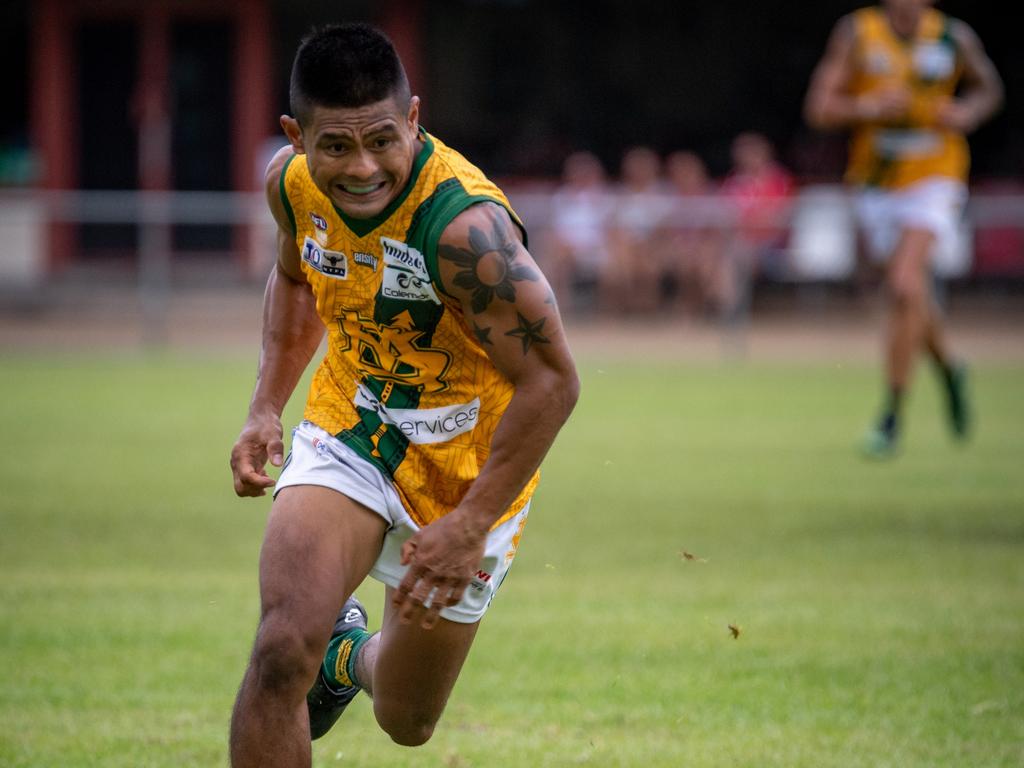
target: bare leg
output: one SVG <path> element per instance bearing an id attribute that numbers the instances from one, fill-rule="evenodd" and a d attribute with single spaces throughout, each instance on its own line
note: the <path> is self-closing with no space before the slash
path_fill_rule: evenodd
<path id="1" fill-rule="evenodd" d="M 934 237 L 928 229 L 904 229 L 889 262 L 887 282 L 889 305 L 889 326 L 886 336 L 886 379 L 889 389 L 889 397 L 879 428 L 891 442 L 899 432 L 899 421 L 903 395 L 909 384 L 914 362 L 931 332 L 934 343 L 941 343 L 936 318 L 932 316 L 932 305 L 929 260 Z M 929 325 L 934 322 L 936 326 L 930 330 Z"/>
<path id="2" fill-rule="evenodd" d="M 910 382 L 914 362 L 927 337 L 935 344 L 941 344 L 941 334 L 930 294 L 929 261 L 934 235 L 928 230 L 908 229 L 903 232 L 889 265 L 888 284 L 890 311 L 887 339 L 887 380 L 891 390 L 905 392 Z"/>
<path id="3" fill-rule="evenodd" d="M 435 627 L 426 631 L 417 623 L 401 624 L 391 604 L 393 588 L 386 589 L 384 621 L 381 632 L 373 636 L 362 648 L 356 663 L 356 675 L 365 691 L 373 697 L 375 716 L 380 726 L 397 743 L 408 746 L 424 744 L 431 736 L 457 679 L 480 623 L 464 624 L 441 619 Z"/>
<path id="4" fill-rule="evenodd" d="M 924 334 L 924 346 L 934 362 L 943 368 L 948 368 L 952 362 L 952 358 L 948 343 L 941 321 L 941 315 L 938 307 L 934 301 L 930 301 L 929 305 Z"/>
<path id="5" fill-rule="evenodd" d="M 273 504 L 260 557 L 261 618 L 250 662 L 237 697 L 231 725 L 230 751 L 233 768 L 272 767 L 277 768 L 308 767 L 311 763 L 310 733 L 305 697 L 321 662 L 336 616 L 343 602 L 363 580 L 379 554 L 386 523 L 376 514 L 333 490 L 314 486 L 299 486 L 282 490 Z"/>

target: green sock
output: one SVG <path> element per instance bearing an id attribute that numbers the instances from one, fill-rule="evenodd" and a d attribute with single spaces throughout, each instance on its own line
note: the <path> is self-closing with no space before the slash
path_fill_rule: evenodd
<path id="1" fill-rule="evenodd" d="M 903 393 L 901 388 L 891 387 L 889 391 L 886 403 L 879 424 L 879 429 L 891 436 L 895 436 L 898 430 L 903 397 Z"/>
<path id="2" fill-rule="evenodd" d="M 355 671 L 359 650 L 373 634 L 357 626 L 335 637 L 329 643 L 323 663 L 324 676 L 328 684 L 347 687 L 351 686 L 362 687 L 357 678 Z"/>

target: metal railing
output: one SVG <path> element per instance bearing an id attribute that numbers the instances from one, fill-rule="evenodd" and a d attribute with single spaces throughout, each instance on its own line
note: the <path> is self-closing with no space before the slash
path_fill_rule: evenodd
<path id="1" fill-rule="evenodd" d="M 232 246 L 239 282 L 261 280 L 274 259 L 274 225 L 262 193 L 117 191 L 1 191 L 0 196 L 0 283 L 6 292 L 35 290 L 52 275 L 54 260 L 48 250 L 53 229 L 62 225 L 134 225 L 138 231 L 134 256 L 135 273 L 140 300 L 156 326 L 165 310 L 168 295 L 173 289 L 172 268 L 179 256 L 173 246 L 173 227 L 184 225 L 223 225 L 235 233 Z M 800 189 L 787 206 L 779 209 L 771 223 L 787 229 L 793 279 L 847 279 L 855 223 L 849 209 L 849 198 L 838 186 L 810 186 Z M 738 231 L 740 217 L 734 204 L 715 195 L 695 198 L 664 196 L 655 202 L 662 208 L 661 222 L 682 231 L 712 226 L 732 236 Z M 968 203 L 964 223 L 971 234 L 993 229 L 1024 230 L 1024 193 L 975 192 Z M 554 194 L 551 190 L 537 191 L 511 185 L 508 190 L 513 203 L 528 225 L 537 258 L 543 265 L 545 236 L 553 229 Z M 1024 267 L 1024 252 L 1017 256 Z"/>

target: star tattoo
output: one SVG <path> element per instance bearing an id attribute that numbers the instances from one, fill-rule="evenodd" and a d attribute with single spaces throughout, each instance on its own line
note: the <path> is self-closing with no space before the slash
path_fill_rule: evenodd
<path id="1" fill-rule="evenodd" d="M 473 325 L 473 332 L 480 344 L 489 344 L 494 345 L 490 338 L 491 327 L 480 328 L 474 320 Z"/>
<path id="2" fill-rule="evenodd" d="M 517 315 L 518 327 L 505 333 L 506 336 L 517 337 L 522 341 L 524 357 L 533 343 L 550 343 L 550 340 L 541 333 L 541 331 L 546 321 L 546 317 L 541 317 L 537 322 L 531 322 L 525 318 L 522 314 L 517 311 Z"/>

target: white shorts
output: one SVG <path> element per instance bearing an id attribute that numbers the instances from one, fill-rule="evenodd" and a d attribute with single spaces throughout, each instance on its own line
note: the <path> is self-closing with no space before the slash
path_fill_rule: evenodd
<path id="1" fill-rule="evenodd" d="M 380 554 L 370 572 L 371 576 L 389 586 L 397 588 L 408 569 L 400 563 L 402 544 L 420 529 L 406 511 L 392 482 L 376 467 L 332 435 L 311 422 L 303 421 L 292 432 L 292 447 L 274 490 L 275 495 L 289 486 L 312 485 L 330 488 L 367 507 L 382 517 L 388 524 Z M 462 623 L 473 623 L 481 619 L 512 564 L 520 537 L 527 520 L 530 502 L 521 511 L 488 533 L 484 556 L 460 603 L 441 609 L 440 615 L 449 620 Z"/>
<path id="2" fill-rule="evenodd" d="M 876 261 L 885 261 L 896 246 L 903 229 L 911 227 L 929 230 L 936 236 L 933 252 L 933 263 L 956 258 L 956 252 L 961 249 L 961 223 L 968 192 L 964 184 L 954 179 L 934 177 L 897 190 L 884 190 L 876 188 L 866 188 L 859 194 L 856 204 L 856 212 L 872 258 Z"/>

